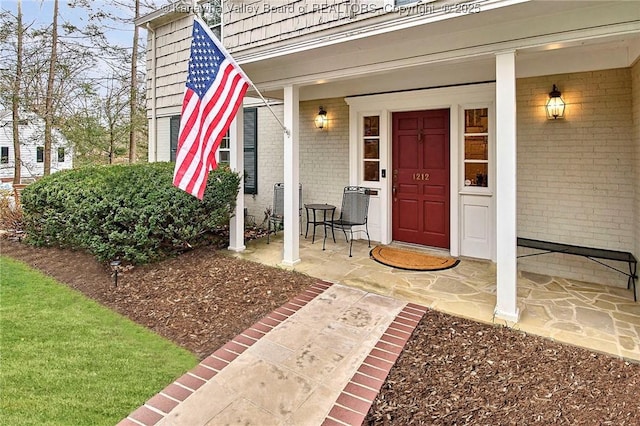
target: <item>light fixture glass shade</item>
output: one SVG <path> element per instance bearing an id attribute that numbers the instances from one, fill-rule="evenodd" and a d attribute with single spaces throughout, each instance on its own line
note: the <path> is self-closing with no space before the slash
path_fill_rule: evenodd
<path id="1" fill-rule="evenodd" d="M 557 88 L 554 83 L 552 91 L 549 94 L 549 99 L 546 105 L 546 113 L 548 119 L 554 119 L 563 118 L 565 110 L 565 103 L 561 96 L 561 92 Z"/>
<path id="2" fill-rule="evenodd" d="M 319 106 L 319 111 L 315 119 L 315 124 L 316 128 L 321 129 L 322 129 L 326 126 L 327 122 L 327 112 L 324 110 L 322 106 Z"/>

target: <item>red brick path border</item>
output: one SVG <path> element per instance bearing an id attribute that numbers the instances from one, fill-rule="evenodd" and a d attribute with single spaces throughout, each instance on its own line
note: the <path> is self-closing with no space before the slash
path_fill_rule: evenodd
<path id="1" fill-rule="evenodd" d="M 381 388 L 388 374 L 419 322 L 426 312 L 427 308 L 410 302 L 396 317 L 387 329 L 358 370 L 347 384 L 321 426 L 353 426 L 362 424 L 374 400 Z"/>
<path id="2" fill-rule="evenodd" d="M 173 410 L 180 403 L 217 374 L 231 362 L 263 336 L 282 322 L 287 319 L 308 303 L 333 285 L 331 282 L 318 281 L 299 295 L 290 300 L 286 304 L 270 313 L 237 336 L 208 357 L 203 360 L 195 367 L 150 399 L 120 422 L 117 426 L 146 426 L 155 425 Z"/>

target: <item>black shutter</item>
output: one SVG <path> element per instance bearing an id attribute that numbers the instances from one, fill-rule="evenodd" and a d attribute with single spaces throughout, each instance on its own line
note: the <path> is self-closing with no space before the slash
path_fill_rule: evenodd
<path id="1" fill-rule="evenodd" d="M 245 194 L 257 194 L 258 180 L 257 176 L 258 171 L 257 152 L 257 108 L 245 108 L 244 111 L 244 190 Z"/>
<path id="2" fill-rule="evenodd" d="M 178 138 L 180 123 L 180 115 L 170 117 L 170 161 L 175 163 L 176 159 L 176 155 L 178 143 Z"/>

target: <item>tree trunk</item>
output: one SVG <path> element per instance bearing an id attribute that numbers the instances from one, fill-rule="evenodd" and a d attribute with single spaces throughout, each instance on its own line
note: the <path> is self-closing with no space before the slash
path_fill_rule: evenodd
<path id="1" fill-rule="evenodd" d="M 12 125 L 13 135 L 14 157 L 14 175 L 13 184 L 21 184 L 21 153 L 19 129 L 20 111 L 20 102 L 19 104 L 22 75 L 23 36 L 22 11 L 21 4 L 21 0 L 18 0 L 17 5 L 17 49 L 16 74 L 13 87 L 12 102 L 12 117 L 13 121 Z"/>
<path id="2" fill-rule="evenodd" d="M 137 73 L 138 39 L 138 26 L 134 24 L 133 47 L 131 61 L 131 76 L 130 99 L 129 148 L 129 164 L 135 163 L 137 159 L 136 126 L 137 96 Z M 140 4 L 140 0 L 135 0 L 135 13 L 134 20 L 138 18 L 139 14 Z"/>
<path id="3" fill-rule="evenodd" d="M 113 164 L 114 159 L 115 155 L 115 146 L 114 133 L 113 128 L 110 128 L 109 141 L 109 165 Z"/>
<path id="4" fill-rule="evenodd" d="M 55 67 L 57 59 L 57 53 L 58 31 L 57 27 L 58 15 L 58 0 L 54 0 L 54 4 L 52 28 L 52 44 L 49 68 L 46 97 L 45 102 L 45 118 L 44 163 L 44 176 L 50 175 L 51 171 L 52 130 L 54 114 L 53 111 L 53 96 L 55 76 Z"/>

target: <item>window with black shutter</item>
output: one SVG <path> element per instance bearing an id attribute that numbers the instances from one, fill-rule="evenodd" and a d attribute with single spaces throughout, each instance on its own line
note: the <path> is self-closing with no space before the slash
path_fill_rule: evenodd
<path id="1" fill-rule="evenodd" d="M 247 194 L 257 194 L 258 176 L 257 147 L 257 108 L 245 108 L 244 111 L 244 192 Z"/>
<path id="2" fill-rule="evenodd" d="M 8 164 L 9 162 L 9 147 L 1 147 L 0 150 L 0 164 Z"/>
<path id="3" fill-rule="evenodd" d="M 44 162 L 44 147 L 40 146 L 38 148 L 37 146 L 36 157 L 36 161 L 37 163 L 41 163 Z"/>
<path id="4" fill-rule="evenodd" d="M 257 108 L 244 108 L 244 159 L 244 194 L 257 194 L 258 176 L 257 139 Z M 175 162 L 178 143 L 178 137 L 180 122 L 180 115 L 170 117 L 170 161 Z M 218 150 L 219 160 L 219 164 L 229 164 L 230 158 L 230 144 L 229 131 L 223 138 Z"/>
<path id="5" fill-rule="evenodd" d="M 180 115 L 170 117 L 170 161 L 175 163 L 176 159 L 176 155 L 178 143 L 178 138 L 180 123 Z"/>

